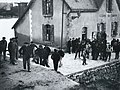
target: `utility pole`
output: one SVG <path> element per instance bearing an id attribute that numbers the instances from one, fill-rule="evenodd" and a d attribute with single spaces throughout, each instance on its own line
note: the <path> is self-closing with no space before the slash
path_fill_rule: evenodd
<path id="1" fill-rule="evenodd" d="M 63 42 L 63 30 L 64 18 L 64 0 L 63 0 L 62 5 L 62 23 L 61 36 L 61 49 L 63 48 L 63 44 L 62 46 Z"/>

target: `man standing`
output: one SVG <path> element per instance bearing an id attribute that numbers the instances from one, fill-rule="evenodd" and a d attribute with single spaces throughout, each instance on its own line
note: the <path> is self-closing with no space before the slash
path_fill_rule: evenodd
<path id="1" fill-rule="evenodd" d="M 30 70 L 30 60 L 31 54 L 32 54 L 30 50 L 32 50 L 29 48 L 31 48 L 29 44 L 30 43 L 25 42 L 23 46 L 21 47 L 19 51 L 22 52 L 23 52 L 23 68 L 26 69 L 26 63 L 28 67 L 28 72 L 32 72 Z"/>
<path id="2" fill-rule="evenodd" d="M 2 40 L 2 48 L 3 58 L 5 61 L 6 57 L 6 54 L 7 42 L 5 37 L 3 37 Z"/>
<path id="3" fill-rule="evenodd" d="M 32 55 L 30 56 L 34 57 L 34 49 L 38 47 L 32 42 L 30 44 L 31 49 L 30 47 Z"/>
<path id="4" fill-rule="evenodd" d="M 57 71 L 58 69 L 58 64 L 60 60 L 60 56 L 56 49 L 54 49 L 54 51 L 52 55 L 51 56 L 52 61 L 53 59 L 54 70 Z"/>
<path id="5" fill-rule="evenodd" d="M 46 45 L 43 50 L 43 56 L 42 54 L 43 60 L 43 66 L 51 67 L 48 65 L 48 59 L 50 52 L 46 47 Z"/>
<path id="6" fill-rule="evenodd" d="M 72 45 L 71 38 L 67 43 L 67 50 L 70 55 L 71 53 L 71 45 L 72 47 L 71 43 Z"/>
<path id="7" fill-rule="evenodd" d="M 35 50 L 35 54 L 38 58 L 39 57 L 37 60 L 37 64 L 39 64 L 39 60 L 40 58 L 40 65 L 43 65 L 43 60 L 42 62 L 43 56 L 42 58 L 43 50 L 44 50 L 42 46 L 43 45 L 39 45 L 39 47 Z"/>
<path id="8" fill-rule="evenodd" d="M 13 64 L 14 63 L 12 59 L 12 54 L 13 50 L 12 52 L 13 48 L 12 50 L 13 39 L 11 38 L 9 43 L 8 44 L 8 49 L 10 57 L 10 64 Z"/>

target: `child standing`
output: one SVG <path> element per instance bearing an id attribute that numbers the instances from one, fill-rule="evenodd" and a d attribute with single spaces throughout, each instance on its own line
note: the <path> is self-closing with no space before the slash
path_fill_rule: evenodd
<path id="1" fill-rule="evenodd" d="M 111 54 L 112 50 L 111 45 L 109 44 L 106 49 L 106 59 L 108 59 L 108 63 L 109 62 L 111 58 Z"/>
<path id="2" fill-rule="evenodd" d="M 82 57 L 83 55 L 83 61 L 82 65 L 87 65 L 86 60 L 86 49 L 84 49 L 83 52 Z"/>

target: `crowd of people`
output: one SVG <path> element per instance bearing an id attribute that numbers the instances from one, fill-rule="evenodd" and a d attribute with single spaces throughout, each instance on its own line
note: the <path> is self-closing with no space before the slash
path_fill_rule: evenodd
<path id="1" fill-rule="evenodd" d="M 50 48 L 46 45 L 44 46 L 40 44 L 41 45 L 36 45 L 35 43 L 31 42 L 30 43 L 26 42 L 20 47 L 20 49 L 19 50 L 18 43 L 18 37 L 11 38 L 10 41 L 7 47 L 7 42 L 5 37 L 4 36 L 0 42 L 0 62 L 2 62 L 2 58 L 4 60 L 6 60 L 6 54 L 7 48 L 8 46 L 8 50 L 10 57 L 10 64 L 17 65 L 18 56 L 23 58 L 23 67 L 25 70 L 27 66 L 27 69 L 30 73 L 30 58 L 33 58 L 32 62 L 33 61 L 37 64 L 39 64 L 43 66 L 50 67 L 48 63 L 48 58 L 51 54 L 51 58 L 53 61 L 54 70 L 57 71 L 60 66 L 62 65 L 61 61 L 65 54 L 60 48 L 60 50 L 54 49 L 54 50 L 52 53 Z M 106 39 L 106 35 L 105 33 L 100 37 L 102 38 L 92 40 L 92 41 L 89 39 L 84 39 L 82 40 L 79 38 L 74 39 L 76 38 L 69 39 L 69 41 L 67 43 L 67 51 L 69 54 L 74 53 L 75 53 L 74 60 L 78 57 L 79 58 L 84 57 L 82 58 L 83 62 L 82 65 L 87 65 L 86 60 L 90 58 L 90 54 L 92 56 L 91 60 L 97 60 L 97 59 L 105 61 L 110 61 L 111 59 L 111 53 L 114 52 L 115 54 L 115 59 L 119 59 L 120 46 L 120 42 L 119 39 L 114 39 L 110 42 L 109 43 Z"/>
<path id="2" fill-rule="evenodd" d="M 86 65 L 86 58 L 88 58 L 88 60 L 91 54 L 92 58 L 91 59 L 93 60 L 97 60 L 97 59 L 105 61 L 110 61 L 111 59 L 111 53 L 115 53 L 115 59 L 119 59 L 120 46 L 120 42 L 119 39 L 113 39 L 112 41 L 108 42 L 106 39 L 106 35 L 104 32 L 102 36 L 101 34 L 101 38 L 97 39 L 93 39 L 92 41 L 89 39 L 80 40 L 80 38 L 76 38 L 76 39 L 73 38 L 68 40 L 67 45 L 67 51 L 69 54 L 74 53 L 75 53 L 75 55 L 74 59 L 78 58 L 77 57 L 77 55 L 79 59 L 82 55 L 83 59 L 83 65 Z"/>
<path id="3" fill-rule="evenodd" d="M 10 64 L 14 65 L 18 65 L 17 64 L 18 57 L 23 58 L 23 69 L 27 70 L 28 72 L 32 71 L 30 69 L 30 58 L 33 58 L 32 62 L 33 61 L 37 64 L 39 64 L 43 66 L 50 67 L 48 63 L 48 58 L 51 53 L 51 58 L 53 61 L 54 70 L 57 71 L 59 66 L 59 65 L 63 65 L 61 63 L 62 58 L 64 57 L 64 53 L 63 51 L 58 49 L 59 50 L 55 49 L 54 52 L 51 52 L 50 46 L 49 48 L 46 44 L 45 46 L 41 45 L 38 46 L 32 42 L 28 43 L 29 42 L 24 42 L 24 43 L 19 49 L 18 44 L 18 37 L 11 38 L 9 43 L 8 44 L 8 51 L 7 48 L 7 42 L 5 37 L 4 36 L 0 42 L 0 64 L 3 63 L 1 62 L 6 60 L 6 51 L 10 52 L 9 53 L 10 58 L 9 61 L 10 59 Z"/>

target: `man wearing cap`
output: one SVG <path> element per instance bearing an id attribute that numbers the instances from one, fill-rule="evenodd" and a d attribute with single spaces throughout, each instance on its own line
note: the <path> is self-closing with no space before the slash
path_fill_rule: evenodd
<path id="1" fill-rule="evenodd" d="M 55 48 L 54 51 L 52 55 L 51 54 L 51 58 L 53 61 L 54 70 L 57 71 L 58 69 L 58 64 L 60 60 L 60 55 Z"/>
<path id="2" fill-rule="evenodd" d="M 7 44 L 6 37 L 3 37 L 1 41 L 2 43 L 2 48 L 3 58 L 5 61 L 6 57 L 6 52 Z"/>
<path id="3" fill-rule="evenodd" d="M 23 68 L 26 69 L 26 65 L 27 63 L 28 71 L 29 73 L 30 71 L 30 60 L 31 54 L 32 54 L 30 50 L 30 46 L 28 42 L 25 42 L 23 46 L 20 48 L 19 52 L 22 53 L 23 53 Z"/>

